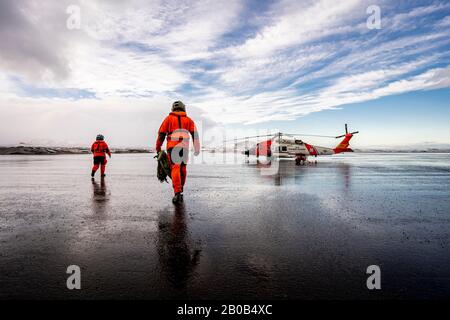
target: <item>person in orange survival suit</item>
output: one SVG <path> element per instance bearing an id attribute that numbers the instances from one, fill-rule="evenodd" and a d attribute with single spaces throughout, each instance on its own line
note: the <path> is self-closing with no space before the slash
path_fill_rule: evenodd
<path id="1" fill-rule="evenodd" d="M 106 163 L 107 165 L 106 153 L 111 159 L 111 153 L 107 144 L 104 140 L 104 136 L 100 134 L 98 134 L 96 138 L 96 141 L 92 144 L 91 149 L 92 154 L 93 152 L 93 158 L 94 164 L 92 168 L 91 177 L 95 177 L 94 176 L 100 165 L 101 165 L 101 177 L 105 177 Z"/>
<path id="2" fill-rule="evenodd" d="M 175 194 L 172 200 L 175 204 L 183 201 L 183 188 L 187 177 L 186 167 L 188 159 L 190 135 L 193 139 L 194 151 L 195 151 L 194 155 L 197 156 L 200 151 L 200 144 L 197 130 L 193 120 L 186 115 L 186 108 L 182 101 L 175 101 L 172 105 L 172 111 L 164 120 L 159 129 L 156 144 L 156 151 L 161 152 L 161 147 L 166 137 L 167 137 L 166 149 L 169 159 L 171 170 L 171 175 L 174 192 Z"/>

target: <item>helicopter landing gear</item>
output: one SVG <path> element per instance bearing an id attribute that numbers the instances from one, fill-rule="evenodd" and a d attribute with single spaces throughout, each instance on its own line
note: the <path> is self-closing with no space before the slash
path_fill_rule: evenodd
<path id="1" fill-rule="evenodd" d="M 295 162 L 297 166 L 301 165 L 305 165 L 306 161 L 306 156 L 302 155 L 297 155 L 295 159 Z"/>
<path id="2" fill-rule="evenodd" d="M 245 150 L 244 152 L 245 158 L 245 163 L 249 163 L 250 150 L 249 152 L 249 150 Z"/>

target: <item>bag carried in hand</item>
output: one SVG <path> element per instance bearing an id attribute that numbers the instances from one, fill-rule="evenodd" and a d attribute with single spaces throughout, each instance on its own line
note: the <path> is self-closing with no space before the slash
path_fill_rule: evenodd
<path id="1" fill-rule="evenodd" d="M 161 151 L 153 158 L 156 158 L 158 162 L 157 169 L 157 177 L 160 182 L 168 182 L 167 177 L 171 178 L 171 173 L 169 159 L 167 154 L 165 151 Z"/>

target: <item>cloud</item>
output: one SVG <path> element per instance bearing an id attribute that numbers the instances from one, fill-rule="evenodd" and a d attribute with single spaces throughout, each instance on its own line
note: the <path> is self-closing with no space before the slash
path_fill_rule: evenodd
<path id="1" fill-rule="evenodd" d="M 236 123 L 253 124 L 271 121 L 290 121 L 313 112 L 334 108 L 343 105 L 371 100 L 386 96 L 420 90 L 427 90 L 450 87 L 450 67 L 432 69 L 418 75 L 395 81 L 395 77 L 407 73 L 426 61 L 417 61 L 412 63 L 403 65 L 393 69 L 366 72 L 341 78 L 332 85 L 315 92 L 301 95 L 297 91 L 290 89 L 261 93 L 256 95 L 240 97 L 235 97 L 222 92 L 212 92 L 202 100 L 198 101 L 194 105 L 204 110 L 206 116 L 213 117 L 217 114 L 221 115 L 219 121 L 225 123 Z M 213 101 L 213 97 L 221 97 Z"/>
<path id="2" fill-rule="evenodd" d="M 66 21 L 69 16 L 66 11 L 72 1 L 65 0 L 45 7 L 46 14 L 40 13 L 43 8 L 37 5 L 33 6 L 26 2 L 6 2 L 2 11 L 4 15 L 13 15 L 8 19 L 2 20 L 3 26 L 0 38 L 2 44 L 3 71 L 22 78 L 37 86 L 42 86 L 91 90 L 99 94 L 125 95 L 170 94 L 180 86 L 190 82 L 190 74 L 181 63 L 210 55 L 209 49 L 216 45 L 216 41 L 223 33 L 228 32 L 240 9 L 240 2 L 230 1 L 226 3 L 206 0 L 193 2 L 187 1 L 155 1 L 133 0 L 125 4 L 118 1 L 84 1 L 74 2 L 80 7 L 81 19 L 81 30 L 70 30 L 66 28 Z"/>
<path id="3" fill-rule="evenodd" d="M 67 87 L 78 87 L 95 92 L 100 96 L 109 95 L 132 96 L 143 96 L 175 91 L 177 87 L 188 81 L 189 77 L 180 70 L 165 62 L 160 56 L 143 52 L 135 51 L 125 48 L 112 48 L 95 43 L 88 45 L 78 46 L 71 60 L 71 74 L 63 84 Z"/>
<path id="4" fill-rule="evenodd" d="M 139 98 L 121 97 L 106 97 L 102 99 L 80 99 L 75 101 L 57 98 L 27 98 L 10 96 L 7 100 L 4 96 L 0 107 L 0 145 L 17 144 L 22 142 L 37 145 L 46 145 L 59 146 L 63 145 L 78 146 L 88 146 L 98 133 L 104 133 L 113 147 L 154 147 L 157 132 L 162 120 L 170 111 L 171 101 L 166 97 Z M 201 111 L 192 106 L 188 106 L 188 114 L 194 118 L 200 133 L 207 131 L 214 127 L 215 123 L 203 117 Z"/>
<path id="5" fill-rule="evenodd" d="M 30 81 L 35 81 L 45 78 L 63 79 L 69 74 L 68 61 L 63 49 L 66 43 L 66 39 L 59 33 L 54 31 L 57 27 L 58 16 L 49 17 L 47 13 L 54 13 L 51 9 L 47 12 L 48 6 L 45 2 L 39 3 L 35 2 L 18 0 L 19 1 L 0 1 L 0 41 L 1 45 L 0 56 L 0 68 L 5 71 L 20 75 L 26 78 Z"/>
<path id="6" fill-rule="evenodd" d="M 450 16 L 447 16 L 443 18 L 437 25 L 439 27 L 446 27 L 450 26 Z"/>
<path id="7" fill-rule="evenodd" d="M 450 4 L 446 3 L 434 3 L 424 6 L 420 6 L 412 9 L 404 13 L 401 13 L 394 15 L 387 21 L 392 29 L 397 28 L 397 29 L 411 27 L 411 22 L 423 17 L 440 11 L 447 10 L 450 8 Z"/>
<path id="8" fill-rule="evenodd" d="M 0 2 L 0 105 L 5 126 L 12 126 L 24 115 L 32 114 L 42 125 L 29 124 L 36 133 L 41 127 L 62 119 L 49 116 L 45 105 L 52 106 L 52 114 L 63 116 L 65 112 L 82 123 L 85 119 L 99 114 L 96 110 L 106 110 L 111 124 L 133 130 L 132 121 L 123 123 L 114 118 L 126 119 L 130 115 L 161 120 L 161 111 L 174 99 L 183 99 L 199 118 L 225 124 L 251 124 L 272 121 L 290 121 L 313 112 L 336 108 L 343 105 L 411 91 L 449 87 L 450 35 L 448 24 L 450 5 L 444 1 L 435 1 L 429 4 L 383 1 L 375 1 L 382 9 L 382 30 L 370 30 L 366 28 L 367 8 L 374 1 L 282 0 L 273 2 L 188 0 L 79 1 L 37 2 L 20 0 Z M 73 4 L 81 8 L 81 30 L 66 29 L 67 7 Z M 12 140 L 13 135 L 3 132 Z"/>
<path id="9" fill-rule="evenodd" d="M 229 49 L 232 54 L 239 58 L 267 56 L 278 50 L 302 44 L 331 34 L 343 32 L 347 28 L 340 29 L 344 21 L 348 21 L 357 7 L 361 7 L 362 1 L 352 0 L 338 2 L 327 0 L 321 1 L 309 1 L 305 2 L 291 1 L 281 1 L 274 10 L 276 13 L 273 23 L 263 28 L 253 37 L 249 39 L 243 44 Z M 364 10 L 360 10 L 360 15 L 364 14 Z"/>

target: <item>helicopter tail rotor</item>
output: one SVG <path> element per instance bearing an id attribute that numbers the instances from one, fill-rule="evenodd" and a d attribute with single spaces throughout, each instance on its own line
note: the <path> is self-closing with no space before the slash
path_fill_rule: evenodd
<path id="1" fill-rule="evenodd" d="M 345 134 L 334 137 L 336 138 L 340 138 L 344 137 L 349 134 L 351 134 L 352 135 L 359 133 L 359 131 L 350 132 L 350 133 L 348 131 L 348 127 L 346 123 L 345 125 Z"/>

